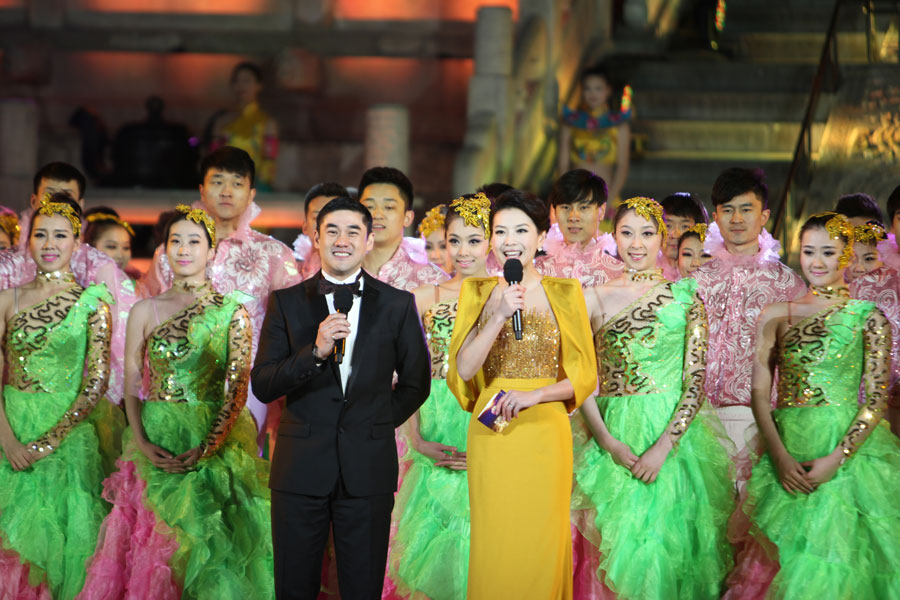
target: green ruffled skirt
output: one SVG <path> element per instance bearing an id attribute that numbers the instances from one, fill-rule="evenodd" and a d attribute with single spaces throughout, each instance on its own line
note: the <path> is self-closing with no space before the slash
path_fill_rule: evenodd
<path id="1" fill-rule="evenodd" d="M 465 471 L 452 471 L 444 467 L 435 467 L 433 460 L 410 449 L 406 457 L 413 461 L 398 493 L 394 511 L 397 529 L 392 545 L 389 575 L 397 587 L 397 592 L 404 597 L 438 600 L 464 600 L 466 596 L 470 531 L 467 475 Z M 419 410 L 420 430 L 423 439 L 455 447 L 461 451 L 465 450 L 470 414 L 462 410 L 444 380 L 432 380 L 431 395 Z"/>
<path id="2" fill-rule="evenodd" d="M 575 489 L 573 493 L 573 511 L 586 511 L 592 518 L 576 519 L 582 534 L 595 545 L 600 554 L 597 575 L 603 585 L 623 599 L 719 599 L 723 590 L 724 580 L 732 565 L 732 550 L 726 535 L 727 521 L 735 507 L 732 463 L 727 449 L 730 442 L 713 412 L 705 406 L 663 464 L 655 483 L 647 484 L 633 477 L 627 469 L 614 463 L 610 455 L 599 447 L 586 427 L 575 427 Z M 630 446 L 635 455 L 640 456 L 663 434 L 680 398 L 678 394 L 659 393 L 637 396 L 596 398 L 604 422 L 614 437 Z"/>
<path id="3" fill-rule="evenodd" d="M 14 471 L 4 456 L 0 461 L 0 542 L 4 551 L 15 553 L 20 561 L 28 567 L 28 583 L 35 587 L 45 583 L 55 599 L 71 599 L 80 591 L 84 583 L 86 564 L 94 551 L 101 522 L 108 511 L 108 505 L 101 500 L 102 481 L 104 476 L 98 437 L 90 418 L 72 429 L 54 452 L 34 463 L 25 471 Z M 73 401 L 72 395 L 21 391 L 6 385 L 3 390 L 7 418 L 18 439 L 24 443 L 31 442 L 54 426 Z M 5 568 L 0 574 L 0 598 L 7 583 Z"/>
<path id="4" fill-rule="evenodd" d="M 855 455 L 839 468 L 835 476 L 811 494 L 790 494 L 781 487 L 773 461 L 765 453 L 755 466 L 747 486 L 748 499 L 743 508 L 751 521 L 751 534 L 771 549 L 772 543 L 777 549 L 776 561 L 781 566 L 770 585 L 768 597 L 819 600 L 826 599 L 900 599 L 900 440 L 891 434 L 884 420 L 871 434 Z M 843 406 L 795 407 L 775 410 L 773 415 L 788 452 L 800 462 L 828 455 L 840 443 L 857 412 L 855 403 Z M 755 571 L 749 566 L 744 574 L 738 573 L 734 589 L 745 587 Z"/>

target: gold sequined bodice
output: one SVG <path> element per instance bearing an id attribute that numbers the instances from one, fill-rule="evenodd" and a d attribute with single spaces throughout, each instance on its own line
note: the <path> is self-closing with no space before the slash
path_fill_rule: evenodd
<path id="1" fill-rule="evenodd" d="M 437 303 L 428 308 L 423 315 L 423 322 L 426 339 L 431 357 L 431 379 L 446 379 L 448 366 L 448 356 L 453 327 L 458 309 L 458 298 L 453 300 Z"/>
<path id="2" fill-rule="evenodd" d="M 487 382 L 497 378 L 530 379 L 557 378 L 559 373 L 560 333 L 554 317 L 551 312 L 529 311 L 523 314 L 523 340 L 515 340 L 511 319 L 506 322 L 497 337 L 483 365 L 483 373 Z M 482 316 L 482 324 L 486 317 Z"/>

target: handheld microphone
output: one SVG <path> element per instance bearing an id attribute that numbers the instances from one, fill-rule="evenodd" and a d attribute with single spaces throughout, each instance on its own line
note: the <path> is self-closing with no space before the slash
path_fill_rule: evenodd
<path id="1" fill-rule="evenodd" d="M 334 306 L 337 312 L 348 314 L 353 304 L 353 293 L 347 287 L 339 286 L 334 293 Z M 334 350 L 335 364 L 341 364 L 344 356 L 346 338 L 335 340 Z"/>
<path id="2" fill-rule="evenodd" d="M 503 268 L 504 278 L 510 286 L 521 283 L 523 276 L 523 266 L 520 260 L 513 258 L 506 261 Z M 516 340 L 522 340 L 523 335 L 522 310 L 517 308 L 512 317 L 514 334 Z"/>

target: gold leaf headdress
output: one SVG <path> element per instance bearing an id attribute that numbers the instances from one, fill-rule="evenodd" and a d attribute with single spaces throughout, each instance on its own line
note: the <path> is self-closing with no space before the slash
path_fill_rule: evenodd
<path id="1" fill-rule="evenodd" d="M 13 246 L 17 244 L 20 236 L 21 228 L 16 214 L 12 212 L 0 214 L 0 229 L 6 232 Z"/>
<path id="2" fill-rule="evenodd" d="M 491 202 L 484 193 L 480 192 L 469 198 L 463 196 L 456 199 L 451 202 L 450 207 L 462 218 L 467 226 L 479 227 L 484 231 L 485 239 L 489 239 L 490 235 L 490 218 Z"/>
<path id="3" fill-rule="evenodd" d="M 419 234 L 426 238 L 433 233 L 445 227 L 445 216 L 443 211 L 446 209 L 446 205 L 440 204 L 426 212 L 425 216 L 418 226 L 418 230 Z"/>
<path id="4" fill-rule="evenodd" d="M 856 242 L 873 245 L 887 238 L 887 234 L 884 226 L 876 222 L 867 222 L 869 223 L 854 227 L 854 238 Z"/>
<path id="5" fill-rule="evenodd" d="M 846 238 L 845 246 L 839 258 L 838 264 L 840 268 L 845 268 L 849 264 L 853 257 L 853 245 L 856 241 L 854 227 L 845 216 L 834 212 L 824 212 L 811 215 L 810 218 L 831 217 L 825 224 L 825 229 L 831 239 L 836 240 L 842 240 Z"/>
<path id="6" fill-rule="evenodd" d="M 37 213 L 46 216 L 51 216 L 55 214 L 61 215 L 68 219 L 71 225 L 74 237 L 79 239 L 82 223 L 80 218 L 71 205 L 59 202 L 50 202 L 48 198 L 52 197 L 48 194 L 42 199 L 40 208 Z"/>
<path id="7" fill-rule="evenodd" d="M 700 238 L 701 244 L 705 243 L 708 227 L 707 223 L 697 223 L 689 228 L 686 232 L 693 232 L 698 234 Z"/>
<path id="8" fill-rule="evenodd" d="M 200 208 L 192 208 L 184 204 L 180 204 L 176 206 L 175 210 L 186 215 L 187 219 L 205 227 L 210 237 L 211 243 L 211 248 L 215 248 L 216 242 L 215 223 L 206 211 Z"/>
<path id="9" fill-rule="evenodd" d="M 658 232 L 664 240 L 667 236 L 667 228 L 663 218 L 663 210 L 661 205 L 651 198 L 645 197 L 635 197 L 625 200 L 626 207 L 634 210 L 637 215 L 649 220 L 656 220 L 658 227 Z"/>
<path id="10" fill-rule="evenodd" d="M 86 219 L 89 223 L 95 223 L 99 221 L 108 221 L 124 228 L 128 232 L 130 236 L 134 237 L 135 233 L 130 224 L 122 219 L 114 215 L 105 213 L 95 213 L 88 216 Z"/>

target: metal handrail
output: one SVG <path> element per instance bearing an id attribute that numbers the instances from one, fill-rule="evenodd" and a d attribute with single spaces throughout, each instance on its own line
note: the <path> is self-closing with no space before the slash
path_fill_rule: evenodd
<path id="1" fill-rule="evenodd" d="M 827 83 L 830 91 L 835 91 L 839 84 L 837 41 L 836 32 L 839 12 L 842 6 L 847 0 L 836 0 L 834 5 L 817 69 L 811 88 L 793 157 L 781 195 L 773 226 L 773 236 L 782 240 L 783 247 L 787 250 L 790 244 L 787 238 L 790 232 L 786 232 L 786 221 L 791 194 L 791 187 L 802 166 L 804 177 L 809 178 L 809 171 L 812 152 L 812 125 L 820 95 Z M 805 199 L 795 212 L 794 217 L 799 217 L 805 208 Z"/>

